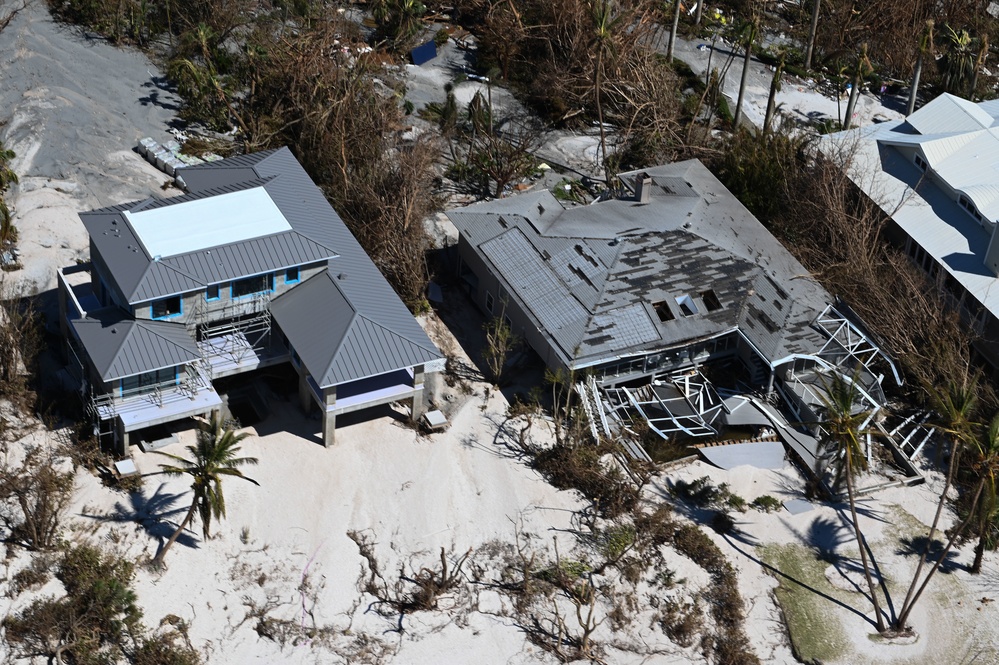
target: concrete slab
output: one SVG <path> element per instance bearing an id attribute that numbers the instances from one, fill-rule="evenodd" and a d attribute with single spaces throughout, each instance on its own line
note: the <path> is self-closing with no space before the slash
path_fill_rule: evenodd
<path id="1" fill-rule="evenodd" d="M 792 499 L 784 502 L 783 505 L 790 513 L 795 515 L 810 511 L 814 508 L 813 504 L 811 502 L 801 499 Z"/>
<path id="2" fill-rule="evenodd" d="M 776 441 L 760 441 L 702 448 L 698 450 L 710 463 L 727 470 L 743 465 L 747 465 L 764 469 L 779 469 L 783 467 L 785 454 L 783 445 Z"/>

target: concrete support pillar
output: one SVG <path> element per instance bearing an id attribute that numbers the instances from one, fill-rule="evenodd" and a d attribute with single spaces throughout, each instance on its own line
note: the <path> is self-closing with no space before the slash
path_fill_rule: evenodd
<path id="1" fill-rule="evenodd" d="M 323 440 L 324 446 L 328 448 L 335 443 L 335 428 L 336 418 L 335 414 L 331 409 L 335 406 L 336 400 L 336 386 L 323 389 L 323 411 L 322 418 Z"/>
<path id="2" fill-rule="evenodd" d="M 423 385 L 424 383 L 424 366 L 420 365 L 413 368 L 414 376 L 413 384 L 414 390 L 411 407 L 411 421 L 416 423 L 423 414 L 425 409 Z"/>
<path id="3" fill-rule="evenodd" d="M 313 399 L 310 387 L 308 384 L 307 374 L 303 368 L 299 368 L 299 382 L 298 386 L 299 398 L 301 407 L 306 414 L 310 413 Z"/>
<path id="4" fill-rule="evenodd" d="M 125 431 L 123 422 L 120 417 L 115 419 L 116 439 L 113 452 L 116 456 L 123 457 L 127 455 L 128 448 L 130 441 L 129 433 Z"/>

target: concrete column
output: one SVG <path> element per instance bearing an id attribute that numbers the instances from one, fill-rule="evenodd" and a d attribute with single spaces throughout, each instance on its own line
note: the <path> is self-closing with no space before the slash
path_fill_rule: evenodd
<path id="1" fill-rule="evenodd" d="M 423 385 L 424 383 L 424 366 L 420 365 L 413 368 L 414 377 L 413 379 L 414 391 L 411 406 L 411 421 L 416 423 L 423 414 L 425 409 Z"/>
<path id="2" fill-rule="evenodd" d="M 307 375 L 303 368 L 298 369 L 299 375 L 299 381 L 298 388 L 300 403 L 301 407 L 306 414 L 310 413 L 313 399 L 310 387 L 308 384 Z"/>
<path id="3" fill-rule="evenodd" d="M 336 387 L 332 386 L 324 389 L 323 394 L 324 399 L 322 419 L 323 438 L 324 446 L 328 448 L 335 443 L 335 428 L 336 418 L 335 414 L 331 409 L 335 406 L 336 400 Z"/>
<path id="4" fill-rule="evenodd" d="M 115 419 L 116 439 L 114 447 L 114 454 L 123 457 L 127 455 L 130 437 L 128 432 L 124 431 L 124 424 L 120 417 Z"/>

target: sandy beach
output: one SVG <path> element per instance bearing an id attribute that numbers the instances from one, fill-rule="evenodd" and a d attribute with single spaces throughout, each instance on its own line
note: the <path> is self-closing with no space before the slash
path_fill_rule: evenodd
<path id="1" fill-rule="evenodd" d="M 337 445 L 327 450 L 318 443 L 319 421 L 306 418 L 289 395 L 270 393 L 271 415 L 248 428 L 243 450 L 261 462 L 247 471 L 261 486 L 232 480 L 225 487 L 229 515 L 206 541 L 198 529 L 185 534 L 169 553 L 165 571 L 140 568 L 135 585 L 147 626 L 175 615 L 188 624 L 191 641 L 209 663 L 394 663 L 410 665 L 556 663 L 557 657 L 535 645 L 509 597 L 497 588 L 504 555 L 518 538 L 526 538 L 541 559 L 552 560 L 556 543 L 565 556 L 590 557 L 578 536 L 589 502 L 575 491 L 557 491 L 512 450 L 507 396 L 481 381 L 471 381 L 467 394 L 437 382 L 435 399 L 449 407 L 449 430 L 423 437 L 405 423 L 405 414 L 387 408 L 338 424 Z M 87 239 L 78 211 L 177 192 L 162 189 L 169 179 L 132 150 L 142 136 L 166 140 L 179 103 L 148 58 L 52 21 L 42 3 L 36 3 L 0 35 L 0 138 L 18 154 L 12 165 L 21 182 L 11 193 L 24 269 L 8 274 L 38 292 L 53 289 L 55 268 L 87 257 Z M 804 621 L 820 616 L 817 651 L 825 664 L 990 663 L 999 659 L 999 555 L 987 553 L 984 575 L 972 577 L 959 567 L 938 576 L 912 620 L 919 637 L 912 645 L 870 638 L 869 607 L 851 571 L 825 560 L 854 561 L 858 552 L 845 521 L 845 506 L 817 505 L 803 513 L 749 511 L 738 515 L 736 537 L 705 531 L 737 570 L 751 645 L 764 663 L 796 663 L 777 596 L 786 589 Z M 81 469 L 66 525 L 67 540 L 101 543 L 139 562 L 153 556 L 189 507 L 189 484 L 158 474 L 163 457 L 134 448 L 131 453 L 142 478 L 142 491 L 130 494 L 106 488 L 93 474 Z M 900 542 L 926 530 L 943 480 L 926 462 L 927 485 L 886 489 L 865 500 L 863 524 L 896 605 L 916 559 L 899 553 Z M 662 600 L 654 588 L 640 586 L 628 621 L 615 625 L 612 605 L 602 602 L 596 610 L 603 621 L 593 634 L 607 663 L 709 663 L 697 645 L 677 646 L 658 625 L 650 603 Z M 441 547 L 452 564 L 471 549 L 461 589 L 440 599 L 439 610 L 404 615 L 382 612 L 378 598 L 364 590 L 367 563 L 351 534 L 367 540 L 387 579 L 439 564 Z M 775 471 L 741 467 L 727 472 L 697 460 L 662 473 L 649 483 L 642 498 L 649 510 L 669 501 L 668 482 L 707 476 L 749 501 L 761 495 L 801 499 L 803 480 L 790 465 Z M 710 580 L 699 564 L 666 547 L 663 553 L 675 581 L 669 600 L 699 603 Z M 788 114 L 836 116 L 836 103 L 802 82 L 788 81 L 778 99 Z M 544 148 L 585 170 L 597 153 L 592 137 L 561 137 Z M 769 85 L 767 68 L 755 63 L 745 111 L 751 121 L 761 123 Z M 424 318 L 430 333 L 467 363 L 467 336 Z M 32 599 L 60 591 L 52 579 L 38 591 L 1 599 L 5 615 L 26 606 Z M 877 116 L 896 117 L 870 96 L 861 96 L 857 113 L 861 125 Z M 31 556 L 19 550 L 3 564 L 0 595 Z M 708 54 L 695 42 L 680 42 L 679 55 L 702 73 Z M 411 75 L 429 101 L 443 77 L 420 69 Z M 39 429 L 17 445 L 54 445 L 57 436 Z M 164 451 L 182 455 L 195 434 L 189 430 Z M 471 330 L 480 330 L 479 315 L 455 295 Z M 542 421 L 531 432 L 543 446 L 552 437 Z M 626 586 L 609 572 L 597 580 L 611 589 Z M 481 83 L 462 83 L 461 99 L 470 99 Z M 956 556 L 959 564 L 971 558 L 969 544 Z M 738 81 L 738 61 L 727 80 Z"/>

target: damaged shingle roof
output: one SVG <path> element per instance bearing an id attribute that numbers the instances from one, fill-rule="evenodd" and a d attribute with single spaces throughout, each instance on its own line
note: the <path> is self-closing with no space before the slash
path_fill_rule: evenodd
<path id="1" fill-rule="evenodd" d="M 579 368 L 626 356 L 686 345 L 694 341 L 741 329 L 766 356 L 774 360 L 796 352 L 813 351 L 822 339 L 810 325 L 831 298 L 773 236 L 723 186 L 699 161 L 692 160 L 645 170 L 654 183 L 650 203 L 642 204 L 634 199 L 616 199 L 565 209 L 547 190 L 484 203 L 447 213 L 464 237 L 474 247 L 511 295 L 522 303 L 567 366 Z M 624 182 L 637 174 L 622 174 Z"/>

